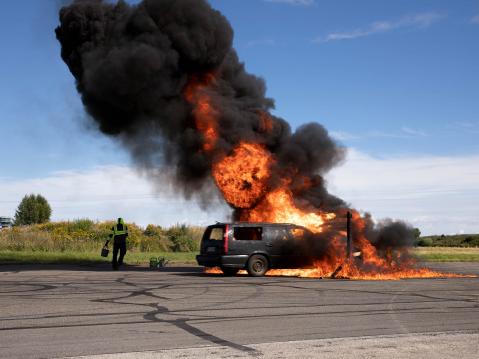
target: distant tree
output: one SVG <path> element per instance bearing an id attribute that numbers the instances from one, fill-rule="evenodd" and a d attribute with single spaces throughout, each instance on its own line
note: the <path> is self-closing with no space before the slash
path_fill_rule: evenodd
<path id="1" fill-rule="evenodd" d="M 15 218 L 15 225 L 23 225 L 38 224 L 47 222 L 50 220 L 51 212 L 51 208 L 47 200 L 43 196 L 31 194 L 32 195 L 25 195 L 18 207 L 16 211 Z"/>
<path id="2" fill-rule="evenodd" d="M 420 238 L 421 234 L 421 232 L 419 228 L 414 228 L 414 235 L 416 240 L 418 240 Z"/>

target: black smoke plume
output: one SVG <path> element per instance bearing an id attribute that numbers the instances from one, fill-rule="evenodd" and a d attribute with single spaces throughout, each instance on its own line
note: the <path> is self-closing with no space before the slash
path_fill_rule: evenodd
<path id="1" fill-rule="evenodd" d="M 185 86 L 191 78 L 204 78 L 213 71 L 217 78 L 209 90 L 219 114 L 218 122 L 219 134 L 217 150 L 228 154 L 241 140 L 263 144 L 278 157 L 280 169 L 295 164 L 301 174 L 311 177 L 327 171 L 343 158 L 343 149 L 332 140 L 325 129 L 318 124 L 307 124 L 292 134 L 289 124 L 282 119 L 272 116 L 272 131 L 263 131 L 261 113 L 269 113 L 275 102 L 265 96 L 266 88 L 263 80 L 246 72 L 235 51 L 232 47 L 233 31 L 227 19 L 203 0 L 145 0 L 135 7 L 120 1 L 114 5 L 98 0 L 78 0 L 60 10 L 60 26 L 55 30 L 62 47 L 62 56 L 76 80 L 78 90 L 87 111 L 103 133 L 117 137 L 125 144 L 138 164 L 146 168 L 160 168 L 167 165 L 175 170 L 177 184 L 188 194 L 193 189 L 202 191 L 205 183 L 210 182 L 211 165 L 214 154 L 200 151 L 204 137 L 195 127 L 191 105 L 184 98 Z M 318 177 L 314 188 L 304 195 L 316 199 L 317 205 L 342 204 L 339 200 L 329 195 L 325 189 L 323 181 Z"/>
<path id="2" fill-rule="evenodd" d="M 103 134 L 117 138 L 128 149 L 138 167 L 148 170 L 168 169 L 173 171 L 176 185 L 188 196 L 195 193 L 203 193 L 212 187 L 211 166 L 217 153 L 228 154 L 241 140 L 263 144 L 277 159 L 272 178 L 273 181 L 290 168 L 296 168 L 295 178 L 309 178 L 312 184 L 307 190 L 299 189 L 294 196 L 312 207 L 330 210 L 345 208 L 346 204 L 340 199 L 328 193 L 322 176 L 344 158 L 345 149 L 336 144 L 321 125 L 313 123 L 302 126 L 293 133 L 285 120 L 269 114 L 274 107 L 274 101 L 266 96 L 266 85 L 262 79 L 247 72 L 232 46 L 233 31 L 227 19 L 203 0 L 144 0 L 137 5 L 130 5 L 121 0 L 114 4 L 100 0 L 77 0 L 60 10 L 60 23 L 55 33 L 61 45 L 61 55 L 76 80 L 76 85 L 86 110 Z M 205 141 L 203 134 L 196 128 L 191 104 L 184 98 L 185 87 L 192 79 L 205 80 L 211 72 L 215 74 L 215 80 L 207 89 L 218 113 L 218 139 L 214 152 L 200 151 Z M 272 120 L 271 128 L 265 132 L 262 116 L 265 112 Z M 375 234 L 380 245 L 384 238 Z M 389 234 L 383 227 L 380 233 Z"/>

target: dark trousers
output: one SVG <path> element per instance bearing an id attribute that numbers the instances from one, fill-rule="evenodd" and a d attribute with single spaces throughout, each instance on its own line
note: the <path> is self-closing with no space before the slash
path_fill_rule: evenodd
<path id="1" fill-rule="evenodd" d="M 116 236 L 114 239 L 113 249 L 112 264 L 113 268 L 119 268 L 117 267 L 123 264 L 123 260 L 127 250 L 126 249 L 126 237 L 124 236 Z M 119 257 L 117 260 L 118 254 L 119 252 Z"/>

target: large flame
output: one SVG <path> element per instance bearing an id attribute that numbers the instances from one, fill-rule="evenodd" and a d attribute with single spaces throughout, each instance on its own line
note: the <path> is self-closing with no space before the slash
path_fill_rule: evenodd
<path id="1" fill-rule="evenodd" d="M 377 249 L 366 237 L 365 221 L 357 211 L 352 210 L 352 224 L 354 231 L 354 248 L 360 258 L 347 258 L 345 224 L 340 228 L 334 225 L 335 220 L 344 219 L 346 212 L 336 213 L 325 212 L 306 203 L 298 203 L 293 193 L 292 185 L 295 169 L 291 168 L 273 187 L 271 179 L 271 171 L 276 161 L 274 155 L 264 145 L 241 140 L 230 153 L 216 153 L 213 157 L 212 176 L 226 201 L 237 210 L 241 221 L 258 222 L 291 223 L 305 227 L 318 236 L 318 241 L 327 236 L 327 248 L 323 255 L 306 268 L 290 269 L 272 269 L 266 274 L 273 276 L 291 276 L 317 278 L 329 277 L 340 278 L 379 280 L 385 279 L 455 277 L 460 275 L 436 272 L 425 268 L 415 268 L 415 263 L 408 254 L 407 248 L 392 250 L 386 253 L 379 254 Z M 186 99 L 192 106 L 197 128 L 204 136 L 203 151 L 210 153 L 215 150 L 218 139 L 218 113 L 213 104 L 208 89 L 215 81 L 214 75 L 210 74 L 203 80 L 192 78 L 186 87 L 184 94 Z M 258 110 L 258 130 L 262 132 L 272 131 L 273 121 L 267 113 Z M 304 187 L 310 186 L 309 178 L 303 178 Z M 208 273 L 218 273 L 220 269 L 208 269 Z"/>
<path id="2" fill-rule="evenodd" d="M 270 172 L 269 168 L 272 162 L 272 155 L 259 144 L 241 142 L 234 150 L 232 154 L 225 157 L 213 165 L 213 176 L 219 189 L 227 202 L 237 208 L 250 208 L 267 192 L 267 182 L 269 178 Z"/>
<path id="3" fill-rule="evenodd" d="M 251 210 L 242 212 L 241 217 L 241 221 L 260 222 L 287 223 L 297 224 L 306 227 L 315 233 L 319 233 L 323 231 L 323 226 L 326 222 L 335 218 L 337 216 L 333 213 L 322 213 L 313 210 L 309 211 L 300 210 L 294 203 L 293 197 L 291 191 L 285 187 L 281 187 L 273 190 L 265 195 L 259 204 Z"/>

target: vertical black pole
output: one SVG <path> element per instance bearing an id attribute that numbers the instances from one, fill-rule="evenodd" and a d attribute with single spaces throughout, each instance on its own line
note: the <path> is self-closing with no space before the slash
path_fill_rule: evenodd
<path id="1" fill-rule="evenodd" d="M 351 227 L 351 223 L 352 215 L 350 211 L 348 211 L 347 214 L 347 254 L 346 252 L 347 257 L 347 261 L 349 261 L 351 259 L 352 255 L 352 242 Z"/>

